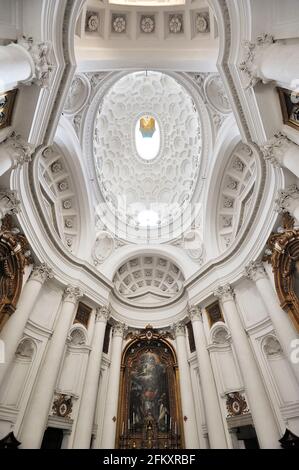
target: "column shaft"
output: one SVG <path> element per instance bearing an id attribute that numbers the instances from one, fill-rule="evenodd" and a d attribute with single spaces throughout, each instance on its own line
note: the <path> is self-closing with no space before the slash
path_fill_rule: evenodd
<path id="1" fill-rule="evenodd" d="M 225 435 L 219 402 L 209 354 L 207 347 L 206 340 L 201 315 L 197 308 L 193 307 L 189 313 L 192 323 L 196 348 L 200 374 L 204 401 L 205 411 L 210 444 L 211 448 L 227 448 L 227 443 Z"/>
<path id="2" fill-rule="evenodd" d="M 239 363 L 241 368 L 246 393 L 248 397 L 253 420 L 259 442 L 261 448 L 280 448 L 279 440 L 280 436 L 275 418 L 261 378 L 259 370 L 250 345 L 242 324 L 234 299 L 233 292 L 230 286 L 226 285 L 217 289 L 215 296 L 220 297 L 222 302 L 225 319 L 229 327 Z"/>
<path id="3" fill-rule="evenodd" d="M 101 364 L 103 345 L 106 325 L 109 315 L 109 311 L 105 306 L 97 312 L 95 327 L 92 344 L 92 349 L 89 358 L 80 405 L 79 414 L 76 426 L 76 433 L 73 448 L 89 448 L 90 446 L 92 430 L 96 405 Z"/>
<path id="4" fill-rule="evenodd" d="M 41 266 L 34 267 L 30 277 L 24 287 L 20 297 L 16 311 L 11 316 L 4 326 L 0 336 L 5 345 L 5 363 L 0 364 L 0 385 L 11 363 L 18 345 L 18 344 L 22 337 L 26 324 L 39 295 L 44 281 L 53 275 L 51 271 L 45 264 L 39 265 Z"/>
<path id="5" fill-rule="evenodd" d="M 183 417 L 184 429 L 185 447 L 188 449 L 199 449 L 199 442 L 194 405 L 194 401 L 189 365 L 187 357 L 185 331 L 185 325 L 181 324 L 177 324 L 175 327 L 177 350 L 177 356 L 179 372 L 181 399 Z"/>
<path id="6" fill-rule="evenodd" d="M 111 356 L 112 361 L 110 367 L 108 384 L 103 429 L 103 434 L 101 448 L 106 449 L 112 449 L 115 447 L 116 429 L 119 394 L 120 373 L 121 359 L 124 327 L 125 325 L 117 324 L 113 327 L 113 332 Z"/>
<path id="7" fill-rule="evenodd" d="M 81 295 L 81 291 L 76 287 L 68 286 L 65 291 L 62 307 L 51 339 L 46 354 L 30 403 L 27 409 L 19 438 L 22 448 L 40 448 L 44 432 L 46 428 L 49 412 L 61 363 L 65 347 L 67 336 L 72 323 L 78 300 Z"/>

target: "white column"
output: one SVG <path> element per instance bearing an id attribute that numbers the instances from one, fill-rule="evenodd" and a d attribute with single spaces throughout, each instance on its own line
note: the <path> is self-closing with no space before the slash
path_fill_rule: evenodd
<path id="1" fill-rule="evenodd" d="M 244 44 L 244 58 L 239 67 L 242 72 L 246 75 L 248 82 L 246 87 L 253 86 L 260 82 L 266 83 L 271 81 L 275 81 L 287 84 L 291 84 L 294 79 L 299 79 L 299 49 L 297 44 L 285 44 L 281 42 L 275 42 L 273 36 L 269 34 L 263 33 L 254 42 L 246 41 Z"/>
<path id="2" fill-rule="evenodd" d="M 0 93 L 7 91 L 23 84 L 27 85 L 34 82 L 40 86 L 47 86 L 49 78 L 51 67 L 49 60 L 50 47 L 49 43 L 36 43 L 31 39 L 21 38 L 17 44 L 13 43 L 6 46 L 0 46 L 0 68 L 1 72 L 0 79 Z"/>
<path id="3" fill-rule="evenodd" d="M 0 144 L 0 176 L 7 172 L 9 170 L 17 168 L 18 166 L 31 161 L 31 158 L 34 151 L 34 147 L 26 142 L 19 136 L 13 133 L 13 134 Z"/>
<path id="4" fill-rule="evenodd" d="M 299 178 L 299 167 L 298 163 L 299 157 L 299 146 L 285 136 L 283 133 L 279 132 L 280 133 L 275 134 L 273 138 L 261 146 L 261 150 L 266 161 L 270 161 L 274 166 L 281 166 L 286 168 Z"/>
<path id="5" fill-rule="evenodd" d="M 258 290 L 273 324 L 276 332 L 276 334 L 293 371 L 298 381 L 299 381 L 299 364 L 294 364 L 290 359 L 291 354 L 293 349 L 292 349 L 291 344 L 294 339 L 298 338 L 298 334 L 295 329 L 287 313 L 280 307 L 276 293 L 273 288 L 262 263 L 260 262 L 251 262 L 245 269 L 245 275 L 254 282 Z"/>
<path id="6" fill-rule="evenodd" d="M 18 344 L 22 337 L 26 324 L 39 295 L 43 284 L 49 278 L 53 277 L 52 271 L 46 264 L 42 264 L 34 267 L 29 279 L 23 288 L 16 310 L 5 324 L 1 332 L 0 337 L 4 342 L 5 346 L 5 363 L 0 364 L 0 385 L 11 363 L 18 345 Z"/>
<path id="7" fill-rule="evenodd" d="M 183 416 L 185 445 L 186 449 L 199 449 L 199 442 L 194 404 L 194 400 L 189 366 L 186 347 L 185 328 L 185 323 L 178 323 L 174 325 L 174 330 L 176 338 L 177 350 L 177 355 L 179 374 L 182 410 Z"/>
<path id="8" fill-rule="evenodd" d="M 115 447 L 116 429 L 119 394 L 120 373 L 123 338 L 125 329 L 125 325 L 120 323 L 116 323 L 113 328 L 112 344 L 111 351 L 111 361 L 105 408 L 105 413 L 103 427 L 103 435 L 101 445 L 101 449 L 112 449 Z"/>
<path id="9" fill-rule="evenodd" d="M 289 212 L 291 216 L 295 218 L 295 225 L 299 225 L 299 189 L 296 184 L 294 184 L 283 190 L 278 191 L 278 197 L 275 202 L 276 202 L 276 209 L 278 213 L 285 212 Z M 298 149 L 299 151 L 299 146 Z M 299 162 L 298 165 L 299 167 Z"/>
<path id="10" fill-rule="evenodd" d="M 96 310 L 96 320 L 91 350 L 86 373 L 78 417 L 73 448 L 83 448 L 88 449 L 90 445 L 92 431 L 96 406 L 102 355 L 103 345 L 107 321 L 109 317 L 109 311 L 108 307 L 104 306 Z"/>
<path id="11" fill-rule="evenodd" d="M 226 322 L 230 330 L 233 342 L 243 377 L 245 391 L 248 397 L 250 408 L 260 447 L 263 448 L 280 448 L 279 438 L 281 438 L 275 418 L 267 395 L 261 378 L 258 366 L 255 359 L 241 320 L 234 298 L 234 293 L 230 285 L 227 285 L 218 287 L 214 294 L 221 301 Z"/>
<path id="12" fill-rule="evenodd" d="M 25 415 L 19 438 L 22 448 L 40 448 L 40 447 L 47 424 L 49 412 L 60 367 L 63 356 L 68 333 L 73 321 L 78 301 L 82 294 L 81 290 L 77 287 L 69 286 L 64 291 L 62 307 L 51 339 L 49 343 L 45 358 L 42 364 L 35 388 Z"/>
<path id="13" fill-rule="evenodd" d="M 209 439 L 211 448 L 228 448 L 225 435 L 217 391 L 214 378 L 209 353 L 207 349 L 207 344 L 203 326 L 202 316 L 199 307 L 193 306 L 189 310 L 189 318 L 191 319 L 193 330 L 199 367 L 205 410 Z"/>

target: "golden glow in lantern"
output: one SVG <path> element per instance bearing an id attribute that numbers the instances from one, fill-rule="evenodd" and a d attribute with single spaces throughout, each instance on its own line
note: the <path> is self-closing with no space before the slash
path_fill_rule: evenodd
<path id="1" fill-rule="evenodd" d="M 140 120 L 140 131 L 143 137 L 146 138 L 151 138 L 153 135 L 156 129 L 155 126 L 155 119 L 151 116 L 143 116 Z"/>

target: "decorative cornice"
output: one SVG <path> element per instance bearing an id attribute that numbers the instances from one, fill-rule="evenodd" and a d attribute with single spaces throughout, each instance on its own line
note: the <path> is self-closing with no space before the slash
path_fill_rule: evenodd
<path id="1" fill-rule="evenodd" d="M 274 133 L 274 137 L 268 141 L 268 142 L 261 146 L 261 150 L 265 160 L 270 162 L 275 166 L 281 166 L 282 164 L 283 157 L 289 146 L 292 145 L 292 141 L 286 136 L 283 133 L 279 132 L 275 134 Z"/>
<path id="2" fill-rule="evenodd" d="M 19 211 L 20 200 L 17 197 L 17 191 L 13 191 L 9 189 L 0 189 L 0 219 L 1 221 L 6 214 L 14 215 L 12 214 L 17 214 Z"/>
<path id="3" fill-rule="evenodd" d="M 229 284 L 227 284 L 223 286 L 218 286 L 216 290 L 214 292 L 214 296 L 222 301 L 222 302 L 234 300 L 234 291 L 231 285 Z"/>
<path id="4" fill-rule="evenodd" d="M 298 207 L 299 203 L 299 189 L 296 184 L 294 184 L 283 190 L 279 190 L 277 199 L 275 200 L 276 206 L 276 211 L 280 213 L 283 212 L 288 212 L 292 215 L 294 208 Z"/>
<path id="5" fill-rule="evenodd" d="M 48 279 L 53 278 L 53 273 L 52 269 L 47 266 L 48 265 L 44 263 L 40 264 L 42 265 L 34 266 L 29 279 L 34 280 L 43 283 Z"/>
<path id="6" fill-rule="evenodd" d="M 172 328 L 174 332 L 175 336 L 176 337 L 181 336 L 185 336 L 186 332 L 185 322 L 179 322 L 174 324 L 173 324 Z"/>
<path id="7" fill-rule="evenodd" d="M 96 321 L 99 322 L 107 322 L 110 316 L 110 311 L 108 306 L 102 306 L 96 309 Z"/>
<path id="8" fill-rule="evenodd" d="M 32 145 L 22 139 L 20 135 L 18 135 L 14 132 L 6 139 L 1 144 L 1 148 L 7 151 L 12 161 L 12 169 L 18 168 L 18 165 L 22 165 L 27 162 L 28 163 L 31 161 L 32 155 L 35 149 Z"/>
<path id="9" fill-rule="evenodd" d="M 29 53 L 34 64 L 33 76 L 26 82 L 23 84 L 29 84 L 34 83 L 44 88 L 49 86 L 50 81 L 50 77 L 53 67 L 50 61 L 51 45 L 49 42 L 42 42 L 40 43 L 34 42 L 32 37 L 26 37 L 24 36 L 18 40 L 18 45 L 22 47 Z"/>
<path id="10" fill-rule="evenodd" d="M 122 337 L 123 338 L 125 333 L 127 329 L 127 325 L 123 323 L 119 322 L 116 322 L 113 326 L 113 331 L 112 329 L 113 336 L 120 337 Z"/>
<path id="11" fill-rule="evenodd" d="M 64 302 L 70 302 L 76 304 L 78 301 L 83 295 L 83 291 L 77 286 L 68 285 L 65 289 L 64 291 L 63 298 Z"/>
<path id="12" fill-rule="evenodd" d="M 244 60 L 239 64 L 239 69 L 246 75 L 249 80 L 245 86 L 245 90 L 246 89 L 253 87 L 260 82 L 265 83 L 272 81 L 260 75 L 258 60 L 262 52 L 269 46 L 274 43 L 274 39 L 272 35 L 264 33 L 257 37 L 256 41 L 253 42 L 249 41 L 243 41 L 244 56 Z"/>
<path id="13" fill-rule="evenodd" d="M 200 307 L 198 306 L 192 305 L 194 306 L 190 306 L 188 310 L 188 316 L 192 322 L 195 321 L 199 320 L 202 321 L 202 313 Z"/>
<path id="14" fill-rule="evenodd" d="M 262 262 L 258 261 L 251 261 L 245 268 L 244 275 L 250 279 L 255 282 L 259 280 L 260 279 L 267 278 L 267 274 L 265 270 Z"/>

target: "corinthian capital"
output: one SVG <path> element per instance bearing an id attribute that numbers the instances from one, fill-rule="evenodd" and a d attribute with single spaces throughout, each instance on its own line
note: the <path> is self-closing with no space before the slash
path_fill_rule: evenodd
<path id="1" fill-rule="evenodd" d="M 223 302 L 231 300 L 235 299 L 234 298 L 234 292 L 232 286 L 229 284 L 227 284 L 223 286 L 218 286 L 216 290 L 214 292 L 214 296 L 221 300 Z"/>
<path id="2" fill-rule="evenodd" d="M 50 61 L 51 45 L 49 42 L 43 42 L 39 43 L 34 41 L 31 37 L 29 38 L 23 37 L 18 40 L 18 45 L 24 48 L 30 55 L 34 65 L 33 75 L 28 82 L 24 82 L 27 84 L 34 83 L 42 87 L 47 87 L 49 86 L 51 70 L 54 69 Z"/>
<path id="3" fill-rule="evenodd" d="M 267 274 L 262 263 L 262 262 L 255 261 L 251 261 L 245 268 L 245 272 L 244 274 L 250 279 L 255 282 L 263 278 L 267 278 Z"/>
<path id="4" fill-rule="evenodd" d="M 194 306 L 190 306 L 188 310 L 188 317 L 189 317 L 191 321 L 201 320 L 202 318 L 201 310 L 199 306 L 192 305 Z"/>
<path id="5" fill-rule="evenodd" d="M 244 41 L 243 45 L 244 53 L 244 57 L 243 61 L 239 65 L 239 69 L 247 76 L 248 80 L 245 86 L 245 90 L 246 89 L 253 87 L 260 82 L 264 83 L 268 83 L 270 80 L 263 76 L 260 71 L 259 63 L 262 57 L 262 55 L 268 47 L 274 43 L 274 39 L 272 35 L 266 33 L 262 33 L 254 42 L 248 41 Z"/>
<path id="6" fill-rule="evenodd" d="M 110 316 L 110 311 L 108 306 L 100 306 L 102 307 L 97 308 L 96 313 L 96 321 L 101 322 L 107 322 Z"/>
<path id="7" fill-rule="evenodd" d="M 30 279 L 43 283 L 48 279 L 53 278 L 53 273 L 52 269 L 47 266 L 47 264 L 43 263 L 37 266 L 34 266 L 30 276 Z"/>
<path id="8" fill-rule="evenodd" d="M 283 157 L 285 153 L 288 149 L 293 143 L 283 134 L 280 132 L 275 134 L 273 138 L 271 139 L 265 144 L 261 146 L 261 150 L 266 161 L 270 161 L 274 166 L 281 166 L 283 161 Z"/>
<path id="9" fill-rule="evenodd" d="M 78 301 L 83 295 L 83 293 L 81 289 L 77 286 L 68 285 L 65 289 L 64 291 L 63 298 L 64 302 L 68 302 L 76 304 Z"/>
<path id="10" fill-rule="evenodd" d="M 295 209 L 298 207 L 299 203 L 299 189 L 296 184 L 294 184 L 283 190 L 278 191 L 278 196 L 275 202 L 276 204 L 276 211 L 279 212 L 289 212 L 292 216 L 293 214 Z"/>
<path id="11" fill-rule="evenodd" d="M 185 323 L 183 322 L 180 322 L 173 324 L 173 330 L 176 337 L 179 336 L 185 336 L 185 328 L 186 330 Z"/>
<path id="12" fill-rule="evenodd" d="M 115 336 L 122 337 L 123 339 L 125 333 L 127 329 L 127 327 L 124 323 L 118 322 L 116 322 L 113 326 L 113 331 L 112 329 L 113 336 Z"/>
<path id="13" fill-rule="evenodd" d="M 30 162 L 34 151 L 34 147 L 30 144 L 24 141 L 21 136 L 14 133 L 12 133 L 4 142 L 0 144 L 1 149 L 8 155 L 12 162 L 12 169 L 17 168 L 18 165 L 22 165 L 27 162 Z"/>
<path id="14" fill-rule="evenodd" d="M 17 197 L 17 193 L 16 191 L 12 191 L 8 189 L 0 189 L 0 220 L 1 220 L 8 214 L 17 214 L 19 209 L 18 209 L 20 202 L 20 201 Z"/>

